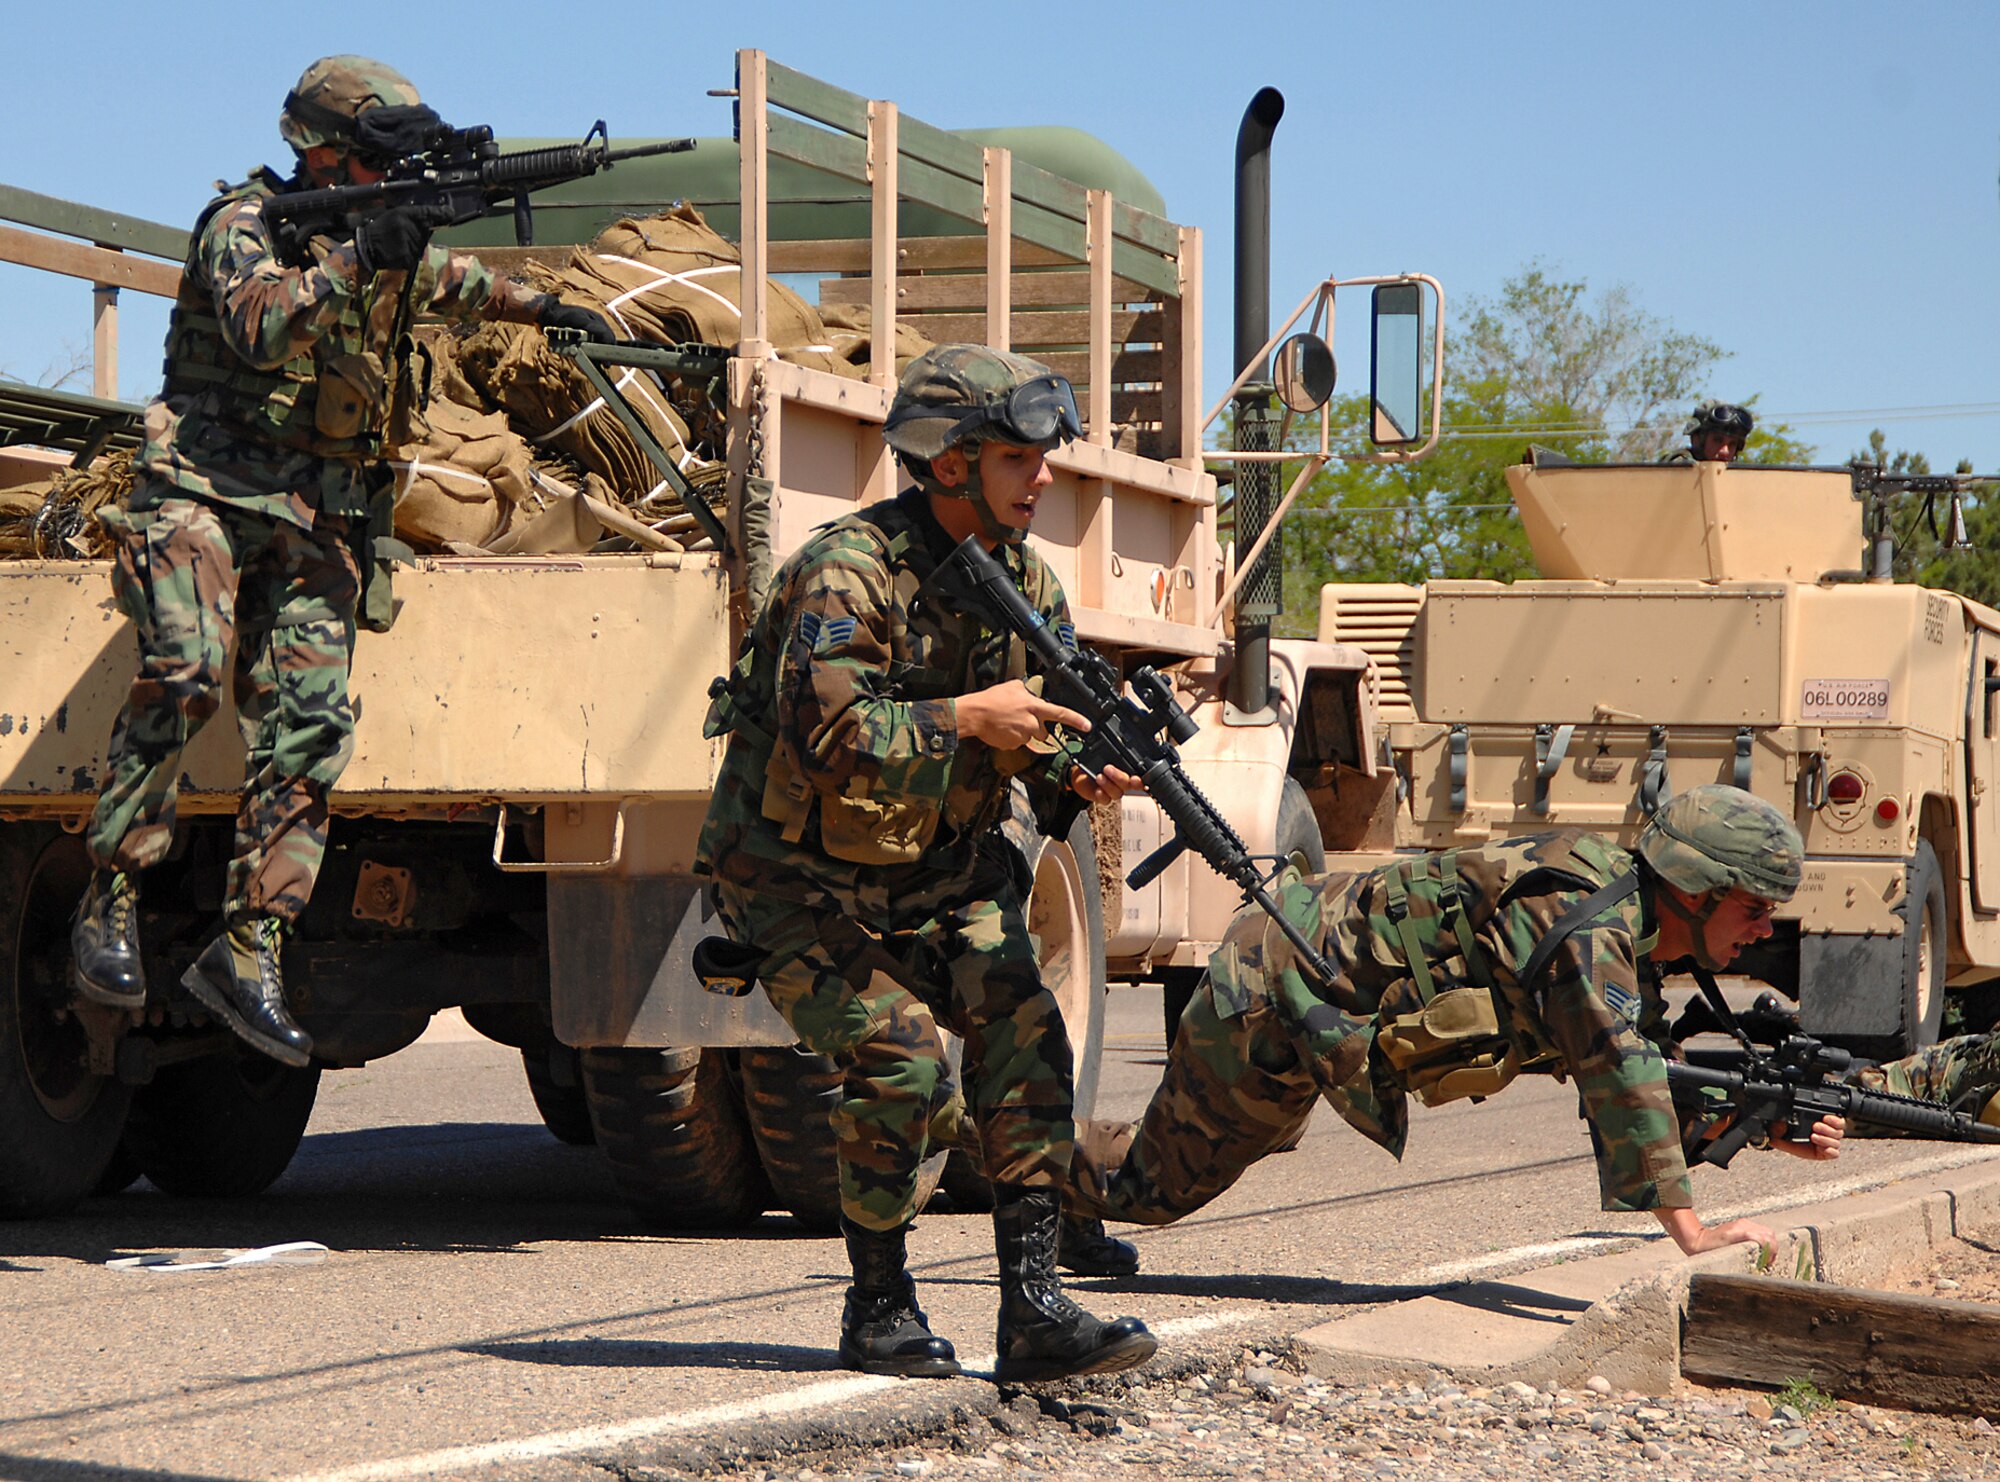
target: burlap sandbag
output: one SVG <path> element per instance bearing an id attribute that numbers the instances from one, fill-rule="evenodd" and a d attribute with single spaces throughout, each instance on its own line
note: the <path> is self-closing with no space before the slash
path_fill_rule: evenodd
<path id="1" fill-rule="evenodd" d="M 481 327 L 458 347 L 457 362 L 469 382 L 489 404 L 501 407 L 532 443 L 565 452 L 602 477 L 621 503 L 639 504 L 657 491 L 663 478 L 611 409 L 606 407 L 574 364 L 550 349 L 541 331 L 531 326 L 495 322 Z M 626 367 L 609 367 L 606 373 L 667 453 L 685 470 L 698 464 L 683 423 L 649 373 Z"/>
<path id="2" fill-rule="evenodd" d="M 425 440 L 391 450 L 386 460 L 396 479 L 395 531 L 418 550 L 441 550 L 457 545 L 484 546 L 507 527 L 512 510 L 529 498 L 531 452 L 525 440 L 509 428 L 505 412 L 481 413 L 451 401 L 434 400 L 425 412 Z"/>
<path id="3" fill-rule="evenodd" d="M 0 560 L 54 560 L 104 558 L 112 552 L 112 542 L 95 517 L 100 506 L 121 503 L 132 486 L 131 451 L 124 450 L 101 456 L 83 469 L 65 468 L 41 480 L 0 490 Z"/>
<path id="4" fill-rule="evenodd" d="M 865 377 L 869 372 L 872 361 L 872 307 L 865 304 L 836 304 L 822 306 L 819 310 L 832 352 L 853 367 L 856 373 Z M 912 361 L 934 347 L 934 342 L 905 320 L 899 318 L 895 327 L 894 355 L 898 381 Z"/>
<path id="5" fill-rule="evenodd" d="M 599 309 L 628 337 L 665 344 L 694 339 L 710 345 L 731 346 L 741 339 L 739 251 L 709 227 L 694 206 L 682 202 L 659 216 L 620 219 L 601 233 L 592 244 L 575 252 L 562 272 L 530 269 L 529 277 L 539 288 Z M 818 311 L 785 285 L 771 280 L 767 285 L 769 337 L 781 359 L 846 376 L 854 376 L 853 366 L 834 353 Z"/>

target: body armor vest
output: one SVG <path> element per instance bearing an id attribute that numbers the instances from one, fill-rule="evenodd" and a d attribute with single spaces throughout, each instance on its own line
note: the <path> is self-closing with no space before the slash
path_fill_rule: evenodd
<path id="1" fill-rule="evenodd" d="M 821 849 L 836 860 L 866 866 L 910 864 L 923 856 L 945 822 L 961 840 L 974 841 L 996 824 L 1007 806 L 1006 786 L 956 787 L 943 799 L 904 796 L 883 790 L 877 778 L 855 777 L 839 793 L 822 793 L 811 783 L 788 741 L 765 727 L 775 720 L 775 685 L 783 647 L 762 646 L 753 627 L 731 675 L 711 685 L 712 704 L 704 735 L 744 732 L 763 752 L 762 815 L 787 843 L 799 843 L 810 819 L 817 818 Z M 914 662 L 913 651 L 891 654 L 892 697 L 905 700 L 945 699 L 979 688 L 1027 676 L 1027 646 L 1010 634 L 984 632 L 974 618 L 957 618 L 955 651 L 945 665 Z M 905 615 L 913 610 L 935 566 L 923 535 L 900 500 L 891 499 L 842 518 L 848 526 L 869 528 L 891 570 L 895 604 Z M 1034 764 L 1039 756 L 1023 748 L 990 754 L 990 766 L 1004 780 Z M 768 603 L 789 611 L 802 565 L 787 564 Z M 912 637 L 907 621 L 896 626 L 899 640 Z"/>
<path id="2" fill-rule="evenodd" d="M 338 317 L 306 351 L 270 370 L 254 366 L 234 351 L 224 338 L 203 253 L 203 236 L 218 212 L 240 201 L 273 195 L 281 183 L 267 171 L 220 194 L 197 221 L 170 320 L 165 357 L 163 398 L 188 400 L 193 414 L 239 432 L 259 443 L 330 459 L 363 461 L 380 454 L 389 410 L 390 368 L 383 353 L 369 346 L 368 321 L 386 277 L 400 287 L 408 275 L 379 275 L 339 306 Z"/>

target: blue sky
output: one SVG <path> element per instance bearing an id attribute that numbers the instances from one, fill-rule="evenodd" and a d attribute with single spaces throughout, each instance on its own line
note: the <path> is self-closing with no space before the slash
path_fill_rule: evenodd
<path id="1" fill-rule="evenodd" d="M 0 98 L 0 182 L 184 226 L 216 180 L 286 156 L 273 125 L 284 92 L 312 57 L 342 49 L 381 56 L 409 72 L 449 119 L 492 122 L 503 135 L 572 135 L 603 114 L 617 136 L 727 133 L 729 105 L 704 93 L 731 84 L 734 48 L 758 45 L 780 61 L 944 127 L 1066 123 L 1095 133 L 1127 155 L 1164 193 L 1169 215 L 1207 231 L 1207 394 L 1228 382 L 1231 154 L 1238 117 L 1258 86 L 1277 85 L 1289 102 L 1274 150 L 1274 309 L 1282 313 L 1319 277 L 1418 269 L 1441 277 L 1453 302 L 1488 294 L 1531 259 L 1597 286 L 1626 283 L 1643 310 L 1731 349 L 1707 390 L 1785 419 L 1830 462 L 1846 457 L 1874 425 L 1943 468 L 1968 455 L 1982 471 L 2000 470 L 2000 92 L 1992 84 L 2000 8 L 1989 3 L 1633 4 L 1115 5 L 548 4 L 278 6 L 196 2 L 179 7 L 119 3 L 23 6 L 9 21 L 11 84 Z M 89 343 L 88 285 L 0 267 L 0 369 L 33 380 Z M 124 394 L 153 391 L 164 306 L 126 294 Z M 1342 337 L 1349 389 L 1360 383 L 1362 358 Z"/>

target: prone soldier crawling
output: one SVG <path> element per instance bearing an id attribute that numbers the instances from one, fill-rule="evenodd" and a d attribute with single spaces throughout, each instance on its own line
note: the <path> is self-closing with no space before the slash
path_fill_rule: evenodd
<path id="1" fill-rule="evenodd" d="M 1668 1045 L 1658 963 L 1688 958 L 1713 972 L 1771 931 L 1770 913 L 1797 890 L 1804 844 L 1791 822 L 1768 803 L 1729 786 L 1706 785 L 1672 797 L 1646 826 L 1631 852 L 1589 832 L 1559 831 L 1410 858 L 1371 872 L 1290 879 L 1277 894 L 1280 907 L 1334 967 L 1334 982 L 1322 987 L 1300 970 L 1296 949 L 1260 909 L 1236 916 L 1180 1023 L 1162 1082 L 1137 1125 L 1092 1124 L 1080 1136 L 1065 1202 L 1082 1215 L 1146 1224 L 1171 1223 L 1221 1195 L 1257 1160 L 1293 1142 L 1320 1096 L 1356 1129 L 1400 1158 L 1407 1139 L 1409 1094 L 1429 1104 L 1496 1093 L 1522 1072 L 1573 1078 L 1591 1125 L 1605 1209 L 1650 1212 L 1687 1254 L 1748 1241 L 1774 1249 L 1774 1233 L 1747 1218 L 1706 1226 L 1697 1215 L 1666 1067 Z M 1824 1117 L 1800 1140 L 1772 1144 L 1811 1160 L 1838 1156 L 1843 1119 Z M 1136 1251 L 1121 1241 L 1094 1268 L 1106 1275 L 1136 1270 Z"/>

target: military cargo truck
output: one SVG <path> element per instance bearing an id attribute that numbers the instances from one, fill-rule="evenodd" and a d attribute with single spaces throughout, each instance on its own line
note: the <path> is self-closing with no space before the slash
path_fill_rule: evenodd
<path id="1" fill-rule="evenodd" d="M 1879 483 L 1857 470 L 1699 464 L 1582 466 L 1537 454 L 1506 474 L 1540 573 L 1536 580 L 1329 585 L 1322 589 L 1320 638 L 1367 647 L 1381 671 L 1381 742 L 1398 778 L 1398 795 L 1354 865 L 1400 849 L 1439 849 L 1564 825 L 1600 830 L 1629 843 L 1660 799 L 1699 782 L 1735 783 L 1782 807 L 1799 825 L 1809 852 L 1800 893 L 1776 915 L 1777 934 L 1740 964 L 1797 999 L 1806 1031 L 1885 1058 L 1935 1041 L 1951 994 L 2000 977 L 2000 614 L 1976 601 L 1887 579 Z"/>
<path id="2" fill-rule="evenodd" d="M 1224 699 L 1234 663 L 1215 479 L 1201 444 L 1201 233 L 1118 197 L 1110 179 L 1065 179 L 998 144 L 958 138 L 748 52 L 738 54 L 734 136 L 693 152 L 732 151 L 733 199 L 702 202 L 738 235 L 741 321 L 722 387 L 730 423 L 726 548 L 617 554 L 424 557 L 397 579 L 402 615 L 389 635 L 362 635 L 354 667 L 358 745 L 338 789 L 326 868 L 285 964 L 298 1018 L 316 1039 L 315 1065 L 294 1072 L 244 1053 L 172 988 L 215 918 L 242 761 L 230 715 L 214 720 L 189 750 L 175 853 L 147 882 L 143 926 L 154 999 L 134 1016 L 69 1002 L 67 924 L 87 871 L 79 840 L 134 652 L 100 562 L 0 561 L 0 1213 L 47 1212 L 144 1174 L 168 1192 L 233 1195 L 268 1186 L 297 1148 L 322 1070 L 358 1065 L 406 1046 L 446 1007 L 521 1055 L 538 1107 L 558 1138 L 600 1144 L 636 1207 L 669 1226 L 724 1226 L 776 1207 L 830 1225 L 837 1196 L 822 1108 L 836 1087 L 828 1066 L 801 1053 L 759 994 L 731 1000 L 704 994 L 688 966 L 690 944 L 711 928 L 691 857 L 720 753 L 700 732 L 710 678 L 726 671 L 758 582 L 816 525 L 896 488 L 879 429 L 892 397 L 896 324 L 1035 353 L 1076 382 L 1087 434 L 1057 454 L 1033 538 L 1065 584 L 1080 637 L 1124 665 L 1159 665 L 1201 725 L 1187 764 L 1259 854 L 1318 853 L 1322 835 L 1345 845 L 1353 787 L 1376 783 L 1374 686 L 1366 653 L 1336 644 L 1273 641 L 1247 707 Z M 1093 1098 L 1107 980 L 1200 964 L 1236 906 L 1233 890 L 1185 856 L 1142 891 L 1122 890 L 1120 876 L 1163 840 L 1158 810 L 1132 798 L 1039 851 L 1031 920 L 1078 1051 L 1080 1108 Z M 114 350 L 117 289 L 172 294 L 186 237 L 172 229 L 0 188 L 0 214 L 36 230 L 0 229 L 0 256 L 93 283 L 101 357 Z M 874 372 L 857 381 L 776 359 L 767 330 L 769 274 L 819 277 L 821 298 L 871 305 Z M 103 401 L 99 399 L 19 392 L 0 440 L 62 450 L 0 455 L 0 483 L 130 434 L 132 410 Z M 567 190 L 573 242 L 618 216 L 689 193 L 619 168 L 617 197 Z"/>

